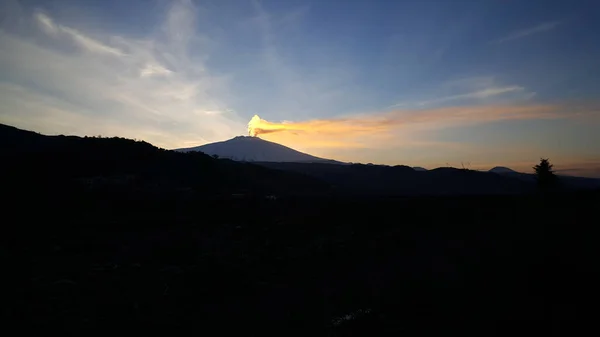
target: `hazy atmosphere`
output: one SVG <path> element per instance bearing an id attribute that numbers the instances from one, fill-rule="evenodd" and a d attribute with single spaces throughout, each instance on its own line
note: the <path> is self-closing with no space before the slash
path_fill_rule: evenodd
<path id="1" fill-rule="evenodd" d="M 0 122 L 47 134 L 103 135 L 141 139 L 167 149 L 190 147 L 248 134 L 248 122 L 256 115 L 257 136 L 321 157 L 343 161 L 432 167 L 469 165 L 472 169 L 485 169 L 498 165 L 529 172 L 540 157 L 550 157 L 559 173 L 600 178 L 600 101 L 600 57 L 598 5 L 595 1 L 344 1 L 193 1 L 189 0 L 63 1 L 3 0 L 0 7 Z"/>

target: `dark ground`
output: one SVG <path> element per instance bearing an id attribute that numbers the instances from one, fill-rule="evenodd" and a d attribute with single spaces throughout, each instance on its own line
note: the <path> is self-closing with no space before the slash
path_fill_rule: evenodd
<path id="1" fill-rule="evenodd" d="M 2 198 L 2 323 L 9 335 L 43 336 L 178 335 L 268 336 L 361 336 L 436 335 L 441 336 L 576 335 L 582 320 L 593 317 L 597 302 L 592 296 L 596 284 L 591 276 L 598 272 L 596 230 L 600 193 L 575 193 L 555 189 L 551 194 L 522 196 L 377 198 L 360 196 L 366 189 L 344 189 L 344 184 L 368 187 L 371 195 L 407 185 L 414 175 L 404 167 L 385 168 L 360 165 L 344 169 L 325 166 L 324 176 L 312 176 L 212 158 L 201 153 L 184 154 L 159 149 L 147 143 L 119 138 L 86 138 L 44 135 L 0 125 L 0 194 Z M 472 194 L 487 186 L 513 186 L 503 177 L 470 171 L 441 169 L 422 176 L 416 191 L 428 186 L 443 194 L 464 190 Z M 277 201 L 264 198 L 275 193 Z"/>
<path id="2" fill-rule="evenodd" d="M 117 194 L 55 192 L 46 195 L 25 191 L 5 205 L 3 226 L 6 236 L 9 265 L 15 266 L 14 283 L 5 287 L 4 310 L 23 334 L 60 336 L 121 335 L 156 335 L 301 336 L 468 335 L 481 336 L 510 335 L 523 332 L 528 335 L 571 335 L 594 306 L 588 292 L 594 285 L 591 276 L 597 271 L 595 227 L 600 199 L 598 193 L 556 196 L 383 199 L 339 198 L 204 200 L 192 196 L 185 199 L 141 198 L 136 202 Z"/>

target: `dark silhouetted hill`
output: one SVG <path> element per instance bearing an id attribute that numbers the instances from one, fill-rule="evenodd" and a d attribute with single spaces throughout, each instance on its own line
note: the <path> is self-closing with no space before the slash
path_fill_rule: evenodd
<path id="1" fill-rule="evenodd" d="M 506 167 L 496 166 L 488 171 L 488 172 L 495 173 L 503 174 L 508 173 L 518 173 L 518 172 Z"/>
<path id="2" fill-rule="evenodd" d="M 450 168 L 441 168 L 425 171 L 419 171 L 407 166 L 364 165 L 360 164 L 344 165 L 309 163 L 269 163 L 263 162 L 258 164 L 271 168 L 305 174 L 328 182 L 334 186 L 336 190 L 346 194 L 395 195 L 401 196 L 418 195 L 462 195 L 485 194 L 516 194 L 527 193 L 533 191 L 533 185 L 516 179 L 483 172 Z"/>
<path id="3" fill-rule="evenodd" d="M 228 160 L 219 160 L 198 152 L 183 153 L 161 149 L 145 142 L 121 138 L 79 137 L 73 136 L 47 136 L 0 124 L 0 154 L 3 164 L 1 168 L 2 178 L 7 185 L 28 186 L 50 185 L 60 188 L 75 186 L 131 187 L 138 190 L 165 192 L 189 189 L 201 194 L 210 195 L 226 193 L 255 193 L 318 194 L 327 191 L 328 185 L 313 178 L 298 174 L 271 170 L 260 166 Z"/>
<path id="4" fill-rule="evenodd" d="M 417 195 L 472 195 L 495 194 L 521 194 L 535 191 L 535 179 L 533 175 L 518 172 L 506 167 L 496 167 L 487 172 L 450 168 L 438 168 L 430 171 L 420 167 L 412 168 L 404 165 L 392 166 L 368 164 L 351 164 L 315 157 L 257 137 L 248 137 L 240 136 L 226 141 L 213 143 L 193 148 L 175 150 L 182 152 L 195 151 L 243 162 L 251 162 L 266 167 L 283 171 L 299 173 L 317 178 L 333 185 L 335 193 L 345 195 L 396 195 L 400 196 Z M 589 189 L 600 188 L 600 180 L 583 178 L 561 177 L 562 189 Z"/>
<path id="5" fill-rule="evenodd" d="M 2 173 L 5 184 L 23 190 L 22 186 L 45 186 L 57 189 L 80 188 L 111 189 L 139 195 L 148 194 L 168 195 L 188 191 L 207 196 L 239 194 L 246 195 L 322 195 L 326 194 L 349 195 L 413 196 L 424 195 L 490 195 L 521 194 L 535 191 L 535 178 L 531 175 L 520 173 L 507 169 L 498 169 L 496 173 L 450 168 L 440 168 L 424 171 L 401 165 L 393 166 L 366 164 L 342 164 L 307 155 L 277 144 L 254 137 L 238 137 L 226 142 L 206 145 L 224 146 L 232 152 L 238 145 L 237 154 L 248 153 L 252 155 L 252 162 L 217 159 L 203 153 L 194 151 L 183 152 L 160 149 L 146 142 L 120 138 L 61 136 L 46 136 L 3 125 L 0 128 L 0 154 L 3 158 Z M 600 180 L 569 177 L 560 177 L 561 187 L 569 189 L 587 189 L 600 187 Z M 274 161 L 255 161 L 261 158 L 268 158 Z M 276 161 L 280 154 L 283 161 Z"/>

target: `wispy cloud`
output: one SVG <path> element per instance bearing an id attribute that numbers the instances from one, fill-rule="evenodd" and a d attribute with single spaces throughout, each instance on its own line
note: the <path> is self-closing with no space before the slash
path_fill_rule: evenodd
<path id="1" fill-rule="evenodd" d="M 426 101 L 419 102 L 419 105 L 426 105 L 434 103 L 439 103 L 458 100 L 465 99 L 484 99 L 505 94 L 510 93 L 521 93 L 525 91 L 525 88 L 520 86 L 510 86 L 506 87 L 492 87 L 485 89 L 462 94 L 448 96 Z"/>
<path id="2" fill-rule="evenodd" d="M 506 104 L 520 102 L 531 98 L 535 96 L 535 92 L 529 91 L 525 87 L 518 85 L 504 85 L 497 83 L 493 76 L 481 76 L 477 77 L 462 78 L 448 81 L 441 84 L 438 88 L 432 91 L 444 93 L 436 97 L 414 102 L 401 102 L 387 107 L 387 109 L 398 108 L 423 107 L 445 103 L 451 103 L 459 105 L 488 104 L 497 104 L 500 102 Z"/>
<path id="3" fill-rule="evenodd" d="M 561 23 L 558 21 L 542 23 L 536 26 L 521 30 L 513 32 L 504 37 L 492 41 L 492 43 L 502 43 L 523 38 L 533 35 L 549 31 L 557 27 Z"/>
<path id="4" fill-rule="evenodd" d="M 205 41 L 196 29 L 196 16 L 198 8 L 189 0 L 179 0 L 172 3 L 159 30 L 143 38 L 134 38 L 98 31 L 91 34 L 59 22 L 48 13 L 38 10 L 32 12 L 22 11 L 21 22 L 29 22 L 34 29 L 10 30 L 0 29 L 0 71 L 3 75 L 0 85 L 0 122 L 46 133 L 85 134 L 120 136 L 143 139 L 162 147 L 172 148 L 221 140 L 240 134 L 244 128 L 244 121 L 226 104 L 228 76 L 210 73 L 205 65 Z"/>
<path id="5" fill-rule="evenodd" d="M 60 38 L 59 34 L 64 34 L 70 38 L 79 46 L 85 50 L 92 52 L 117 56 L 124 56 L 123 52 L 116 48 L 109 46 L 83 34 L 75 29 L 58 24 L 56 24 L 52 18 L 42 12 L 38 12 L 33 16 L 44 32 L 53 37 Z"/>
<path id="6" fill-rule="evenodd" d="M 140 71 L 140 75 L 141 77 L 162 76 L 167 76 L 173 73 L 171 71 L 160 65 L 159 64 L 147 63 L 145 67 Z"/>

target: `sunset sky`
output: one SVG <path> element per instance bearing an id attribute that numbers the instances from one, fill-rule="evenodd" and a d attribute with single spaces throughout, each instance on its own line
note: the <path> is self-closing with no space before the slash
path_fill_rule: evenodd
<path id="1" fill-rule="evenodd" d="M 483 169 L 501 165 L 528 172 L 540 157 L 547 157 L 565 174 L 600 177 L 600 1 L 503 0 L 411 1 L 258 0 L 1 0 L 0 5 L 0 123 L 49 134 L 102 135 L 141 139 L 167 149 L 196 146 L 247 134 L 247 124 L 255 114 L 277 131 L 258 136 L 314 155 L 343 161 L 432 167 L 467 164 L 472 168 Z"/>

